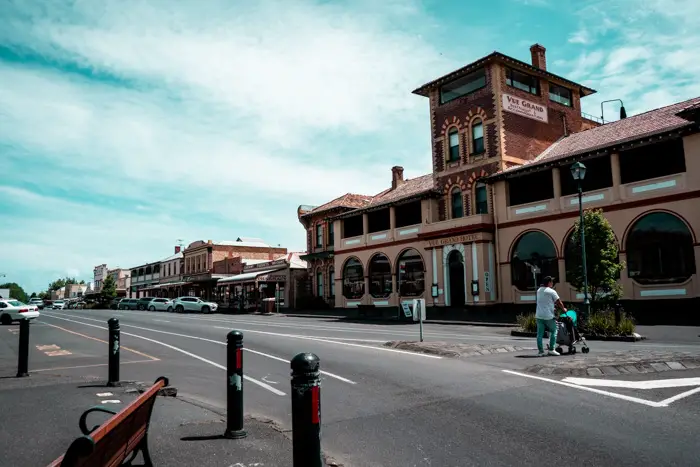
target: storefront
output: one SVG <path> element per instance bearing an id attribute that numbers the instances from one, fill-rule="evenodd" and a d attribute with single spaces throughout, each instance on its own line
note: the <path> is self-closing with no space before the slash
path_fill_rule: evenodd
<path id="1" fill-rule="evenodd" d="M 182 289 L 183 295 L 195 296 L 207 301 L 220 301 L 219 291 L 216 283 L 221 279 L 229 277 L 231 276 L 227 274 L 221 274 L 204 273 L 189 275 L 183 277 L 183 285 Z"/>
<path id="2" fill-rule="evenodd" d="M 296 254 L 289 254 L 286 258 L 245 266 L 241 274 L 219 279 L 217 283 L 217 296 L 221 298 L 222 307 L 250 312 L 260 310 L 269 307 L 273 310 L 294 308 L 295 294 L 294 294 L 296 282 L 306 275 L 306 262 L 300 260 Z"/>

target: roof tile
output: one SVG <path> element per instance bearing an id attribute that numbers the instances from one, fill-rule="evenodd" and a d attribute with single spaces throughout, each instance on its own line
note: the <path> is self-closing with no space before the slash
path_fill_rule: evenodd
<path id="1" fill-rule="evenodd" d="M 681 128 L 692 124 L 691 122 L 677 115 L 681 111 L 700 105 L 700 96 L 692 99 L 650 111 L 567 136 L 556 142 L 533 160 L 525 164 L 516 166 L 504 170 L 495 175 L 516 172 L 520 170 L 556 160 L 606 148 L 618 144 Z"/>
<path id="2" fill-rule="evenodd" d="M 304 214 L 304 216 L 317 214 L 337 208 L 348 208 L 355 209 L 364 207 L 368 205 L 372 199 L 372 196 L 349 193 L 346 194 L 317 207 L 310 211 Z"/>

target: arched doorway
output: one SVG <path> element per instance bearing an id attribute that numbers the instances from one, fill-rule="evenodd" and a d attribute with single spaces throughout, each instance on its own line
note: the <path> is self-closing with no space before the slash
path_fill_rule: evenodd
<path id="1" fill-rule="evenodd" d="M 465 272 L 464 267 L 464 257 L 461 252 L 457 250 L 454 250 L 449 253 L 448 260 L 449 290 L 449 294 L 450 306 L 463 306 L 465 303 L 465 289 L 464 276 Z"/>

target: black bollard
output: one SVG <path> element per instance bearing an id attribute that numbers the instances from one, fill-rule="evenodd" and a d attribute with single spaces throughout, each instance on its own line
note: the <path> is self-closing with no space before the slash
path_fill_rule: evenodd
<path id="1" fill-rule="evenodd" d="M 621 319 L 621 311 L 622 305 L 618 302 L 617 301 L 614 308 L 614 312 L 615 322 L 616 326 L 619 326 Z"/>
<path id="2" fill-rule="evenodd" d="M 321 411 L 319 371 L 320 361 L 314 353 L 302 353 L 295 356 L 291 361 L 292 428 L 293 448 L 293 466 L 298 467 L 323 467 L 323 463 L 321 451 Z"/>
<path id="3" fill-rule="evenodd" d="M 243 334 L 239 331 L 229 331 L 227 338 L 227 427 L 224 436 L 231 439 L 239 439 L 244 438 L 248 435 L 243 429 L 244 416 L 243 405 Z"/>
<path id="4" fill-rule="evenodd" d="M 109 337 L 108 372 L 108 379 L 107 386 L 112 387 L 118 386 L 120 378 L 119 373 L 120 341 L 120 329 L 119 320 L 116 318 L 112 318 L 108 320 Z"/>
<path id="5" fill-rule="evenodd" d="M 17 377 L 25 377 L 29 376 L 28 369 L 29 343 L 29 319 L 23 318 L 20 321 L 19 345 L 18 366 L 18 370 Z"/>

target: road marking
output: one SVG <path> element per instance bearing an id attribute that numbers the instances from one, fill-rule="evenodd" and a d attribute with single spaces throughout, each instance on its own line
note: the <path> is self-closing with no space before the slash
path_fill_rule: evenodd
<path id="1" fill-rule="evenodd" d="M 52 350 L 56 350 L 60 349 L 60 347 L 54 344 L 52 345 L 37 345 L 36 348 L 41 351 Z"/>
<path id="2" fill-rule="evenodd" d="M 605 380 L 585 378 L 567 377 L 562 381 L 582 386 L 607 387 L 634 389 L 657 389 L 696 386 L 700 386 L 700 377 L 669 379 L 638 381 L 612 380 Z"/>
<path id="3" fill-rule="evenodd" d="M 333 340 L 308 336 L 294 335 L 252 330 L 241 329 L 239 328 L 240 331 L 285 337 L 316 341 L 341 345 L 391 352 L 405 354 L 422 357 L 436 359 L 442 359 L 442 357 L 433 355 L 425 354 L 382 347 L 373 346 L 349 343 L 347 342 L 341 342 Z M 214 326 L 215 328 L 224 329 L 230 329 L 225 327 Z"/>
<path id="4" fill-rule="evenodd" d="M 72 353 L 70 351 L 66 350 L 57 350 L 53 351 L 48 351 L 44 353 L 48 356 L 57 356 L 68 355 L 72 355 Z"/>
<path id="5" fill-rule="evenodd" d="M 97 341 L 109 345 L 108 341 L 103 340 L 82 334 L 53 324 L 45 323 L 47 325 L 61 330 L 87 339 Z M 129 348 L 121 345 L 120 349 L 123 349 L 144 357 L 151 359 L 155 361 L 159 361 L 160 359 L 138 351 Z"/>
<path id="6" fill-rule="evenodd" d="M 700 392 L 700 387 L 693 389 L 676 395 L 662 401 L 660 403 L 665 404 L 670 404 L 677 401 L 695 394 Z"/>
<path id="7" fill-rule="evenodd" d="M 157 322 L 170 323 L 170 321 L 155 319 L 152 321 Z"/>
<path id="8" fill-rule="evenodd" d="M 33 369 L 29 372 L 38 372 L 51 371 L 73 369 L 78 369 L 87 368 L 109 366 L 105 363 L 103 364 L 80 365 L 78 366 L 56 367 L 40 369 Z M 124 361 L 120 361 L 120 365 L 137 363 L 147 363 L 151 362 L 160 361 L 160 359 L 154 360 L 149 359 L 149 360 Z"/>
<path id="9" fill-rule="evenodd" d="M 214 343 L 220 345 L 226 345 L 225 342 L 200 337 L 165 331 L 124 324 L 119 324 L 124 327 L 131 327 L 142 330 L 170 335 L 204 341 Z M 250 349 L 244 347 L 243 350 L 249 352 L 289 364 L 289 360 L 284 359 L 279 357 Z M 355 382 L 333 373 L 321 369 L 320 373 L 339 380 L 349 384 L 357 384 Z M 83 319 L 101 322 L 100 320 L 92 319 L 83 317 L 80 319 Z M 79 323 L 83 325 L 88 323 Z M 231 328 L 222 328 L 226 330 Z"/>
<path id="10" fill-rule="evenodd" d="M 550 379 L 538 376 L 521 373 L 509 370 L 501 370 L 504 372 L 510 374 L 555 384 L 577 389 L 627 401 L 634 402 L 656 408 L 662 407 L 666 407 L 669 405 L 664 401 L 660 402 L 656 402 L 630 396 L 610 392 L 588 387 L 578 385 L 557 380 Z"/>
<path id="11" fill-rule="evenodd" d="M 177 320 L 213 321 L 214 322 L 229 323 L 233 325 L 241 324 L 268 327 L 274 327 L 344 332 L 378 334 L 384 334 L 400 336 L 415 336 L 419 333 L 416 331 L 401 331 L 389 329 L 380 330 L 349 326 L 343 327 L 336 327 L 329 325 L 297 324 L 288 322 L 279 324 L 267 321 L 228 319 L 212 317 L 196 316 L 183 316 L 177 315 Z M 429 337 L 448 337 L 466 340 L 466 339 L 490 341 L 496 340 L 509 341 L 518 340 L 511 337 L 495 334 L 483 335 L 448 333 L 440 332 L 426 331 L 425 335 Z M 143 313 L 132 312 L 128 314 L 144 317 Z"/>
<path id="12" fill-rule="evenodd" d="M 109 392 L 105 392 L 107 393 L 96 393 L 96 396 L 99 397 L 106 397 L 113 396 L 113 393 Z"/>
<path id="13" fill-rule="evenodd" d="M 104 404 L 119 404 L 122 402 L 119 400 L 102 400 L 101 403 Z"/>
<path id="14" fill-rule="evenodd" d="M 179 348 L 147 337 L 121 331 L 122 334 L 138 338 L 161 345 L 199 360 L 221 369 L 226 370 L 225 366 Z M 280 396 L 285 396 L 287 394 L 265 383 L 244 375 L 244 379 Z M 108 328 L 56 316 L 46 315 L 55 319 L 59 319 L 105 330 L 109 329 Z"/>

